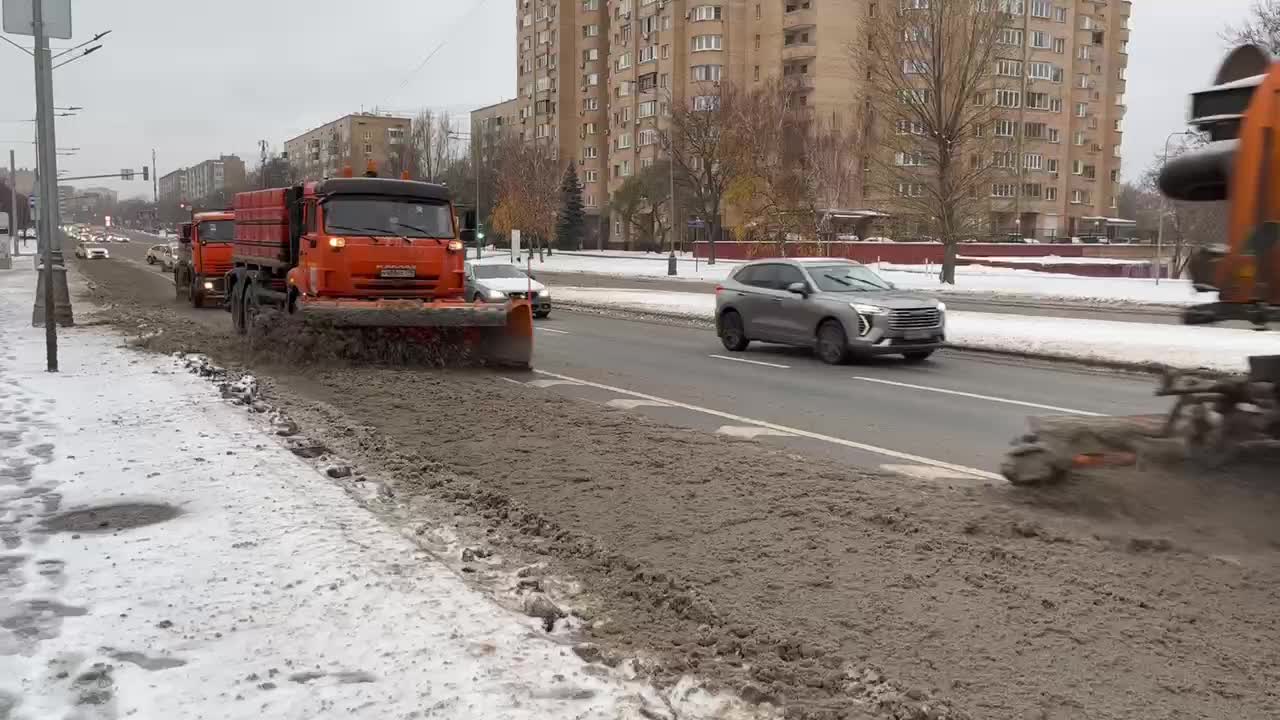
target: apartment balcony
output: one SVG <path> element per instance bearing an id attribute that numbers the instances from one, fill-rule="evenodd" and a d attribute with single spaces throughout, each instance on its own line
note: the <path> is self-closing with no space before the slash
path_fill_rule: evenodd
<path id="1" fill-rule="evenodd" d="M 784 45 L 781 51 L 781 58 L 784 63 L 816 59 L 817 55 L 816 43 L 810 42 L 808 43 L 799 43 Z"/>
<path id="2" fill-rule="evenodd" d="M 813 0 L 808 8 L 800 7 L 803 3 L 797 2 L 797 9 L 789 12 L 784 12 L 783 19 L 783 27 L 784 31 L 806 27 L 813 27 L 816 23 L 816 9 L 811 6 L 817 2 Z"/>

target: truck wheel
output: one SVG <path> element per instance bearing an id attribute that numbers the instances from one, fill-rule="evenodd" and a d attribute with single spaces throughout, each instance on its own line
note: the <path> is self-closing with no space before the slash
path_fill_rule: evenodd
<path id="1" fill-rule="evenodd" d="M 203 290 L 198 285 L 199 281 L 198 277 L 193 275 L 188 288 L 188 296 L 193 308 L 202 308 L 204 304 L 204 297 Z"/>
<path id="2" fill-rule="evenodd" d="M 189 298 L 189 288 L 180 270 L 176 267 L 173 271 L 173 279 L 175 287 L 175 296 L 180 301 Z"/>
<path id="3" fill-rule="evenodd" d="M 256 292 L 256 286 L 253 280 L 246 280 L 244 283 L 244 292 L 242 302 L 242 311 L 244 331 L 246 333 L 251 331 L 256 321 L 260 310 L 260 306 Z"/>

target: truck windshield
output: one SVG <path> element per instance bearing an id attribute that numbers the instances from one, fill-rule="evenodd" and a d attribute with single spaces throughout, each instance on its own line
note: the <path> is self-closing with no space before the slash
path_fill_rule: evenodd
<path id="1" fill-rule="evenodd" d="M 451 205 L 420 200 L 352 197 L 336 197 L 324 202 L 325 232 L 336 235 L 384 236 L 414 238 L 454 238 Z"/>
<path id="2" fill-rule="evenodd" d="M 228 243 L 234 241 L 234 222 L 229 220 L 199 222 L 197 231 L 199 239 L 202 243 Z"/>

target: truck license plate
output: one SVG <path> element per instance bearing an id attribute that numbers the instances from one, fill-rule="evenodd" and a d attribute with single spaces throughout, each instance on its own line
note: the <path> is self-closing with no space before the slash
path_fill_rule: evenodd
<path id="1" fill-rule="evenodd" d="M 380 277 L 385 278 L 414 278 L 416 275 L 416 269 L 412 266 L 390 266 L 381 268 L 380 273 Z"/>
<path id="2" fill-rule="evenodd" d="M 905 333 L 905 339 L 910 340 L 925 340 L 932 337 L 932 333 L 928 331 L 909 331 Z"/>

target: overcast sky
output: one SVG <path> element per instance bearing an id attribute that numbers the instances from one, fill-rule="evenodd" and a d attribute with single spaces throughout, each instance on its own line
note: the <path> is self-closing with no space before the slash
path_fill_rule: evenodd
<path id="1" fill-rule="evenodd" d="M 60 158 L 60 166 L 79 176 L 150 164 L 150 149 L 157 148 L 161 173 L 224 153 L 238 153 L 252 168 L 258 155 L 257 140 L 266 139 L 279 151 L 285 139 L 353 110 L 378 108 L 407 114 L 424 105 L 461 112 L 511 97 L 515 91 L 515 0 L 72 0 L 76 41 L 55 41 L 55 47 L 68 47 L 102 30 L 112 30 L 100 51 L 55 72 L 55 104 L 84 106 L 79 117 L 59 119 L 56 138 L 61 147 L 81 147 L 77 156 Z M 1134 0 L 1123 154 L 1127 178 L 1139 173 L 1161 150 L 1168 133 L 1185 128 L 1187 93 L 1208 83 L 1226 49 L 1219 36 L 1223 23 L 1244 17 L 1252 0 Z M 0 104 L 0 137 L 9 146 L 30 136 L 31 123 L 17 122 L 33 116 L 32 66 L 29 57 L 8 45 L 0 45 L 0 77 L 6 102 Z M 150 193 L 139 181 L 103 183 L 128 195 Z M 17 145 L 19 166 L 33 164 L 30 143 Z M 419 70 L 422 61 L 443 41 L 444 46 Z M 9 39 L 30 46 L 30 38 L 9 35 Z"/>

